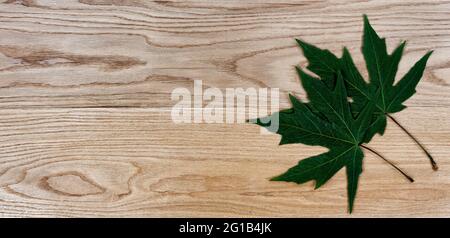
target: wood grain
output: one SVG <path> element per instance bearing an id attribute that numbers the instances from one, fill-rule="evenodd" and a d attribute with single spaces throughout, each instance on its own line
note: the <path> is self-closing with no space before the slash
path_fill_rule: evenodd
<path id="1" fill-rule="evenodd" d="M 415 96 L 407 101 L 408 109 L 395 116 L 422 141 L 435 157 L 441 169 L 433 173 L 425 156 L 409 138 L 394 124 L 389 124 L 385 136 L 376 138 L 369 144 L 413 175 L 417 182 L 410 184 L 393 169 L 369 153 L 366 157 L 353 217 L 419 217 L 450 216 L 450 78 L 450 2 L 441 0 L 431 1 L 298 1 L 220 1 L 62 0 L 8 0 L 0 2 L 0 217 L 170 217 L 227 216 L 350 217 L 346 212 L 346 187 L 344 170 L 320 189 L 313 192 L 312 183 L 300 185 L 267 180 L 296 164 L 299 159 L 323 152 L 323 148 L 295 145 L 278 146 L 278 135 L 261 135 L 257 126 L 243 124 L 174 124 L 170 118 L 170 108 L 175 104 L 170 96 L 173 89 L 179 87 L 191 88 L 194 80 L 202 80 L 205 87 L 231 88 L 242 87 L 280 87 L 281 107 L 288 107 L 286 92 L 292 92 L 305 97 L 292 66 L 307 64 L 293 40 L 298 37 L 339 54 L 343 45 L 348 46 L 360 70 L 366 72 L 360 50 L 363 12 L 368 14 L 374 27 L 386 39 L 390 49 L 402 40 L 408 40 L 407 48 L 399 69 L 400 76 L 429 49 L 435 50 Z"/>

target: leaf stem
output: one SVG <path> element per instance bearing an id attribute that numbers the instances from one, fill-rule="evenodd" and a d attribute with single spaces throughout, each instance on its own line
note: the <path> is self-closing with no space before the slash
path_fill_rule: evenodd
<path id="1" fill-rule="evenodd" d="M 385 115 L 388 117 L 404 131 L 408 136 L 414 140 L 425 153 L 429 159 L 433 170 L 437 172 L 438 168 L 437 164 L 431 155 L 423 145 L 405 128 L 392 116 L 388 114 Z"/>
<path id="2" fill-rule="evenodd" d="M 395 164 L 384 157 L 379 153 L 376 151 L 362 144 L 360 144 L 361 147 L 367 150 L 368 150 L 382 159 L 386 162 L 393 167 L 408 179 L 411 183 L 414 182 L 414 179 L 405 172 L 395 165 Z"/>

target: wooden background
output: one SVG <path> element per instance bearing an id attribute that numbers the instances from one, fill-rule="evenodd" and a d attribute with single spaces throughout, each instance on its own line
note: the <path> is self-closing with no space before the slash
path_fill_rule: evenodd
<path id="1" fill-rule="evenodd" d="M 142 217 L 235 217 L 285 216 L 290 217 L 385 217 L 419 217 L 450 216 L 450 15 L 450 1 L 399 0 L 395 1 L 321 1 L 317 0 L 251 1 L 234 0 L 224 1 L 191 0 L 187 1 L 94 0 L 2 0 L 0 6 L 0 216 L 5 217 Z M 394 115 L 427 146 L 438 162 L 441 170 L 433 172 L 426 157 L 400 129 L 390 122 L 385 137 L 376 137 L 370 144 L 413 176 L 417 181 L 411 184 L 381 160 L 367 152 L 354 212 L 347 215 L 345 171 L 341 171 L 321 189 L 314 191 L 312 183 L 300 185 L 267 180 L 295 165 L 299 159 L 323 152 L 323 148 L 300 145 L 278 146 L 279 137 L 275 135 L 260 135 L 258 126 L 242 124 L 173 124 L 170 118 L 170 109 L 175 103 L 169 96 L 176 87 L 191 88 L 194 80 L 203 80 L 205 87 L 280 87 L 282 109 L 288 107 L 286 93 L 293 92 L 305 98 L 292 66 L 299 64 L 305 66 L 305 60 L 294 41 L 295 36 L 339 54 L 344 45 L 348 46 L 361 70 L 365 71 L 360 51 L 363 13 L 367 13 L 374 27 L 387 41 L 391 50 L 400 40 L 408 40 L 407 50 L 400 66 L 400 76 L 429 49 L 435 49 L 415 96 L 407 102 L 408 109 Z"/>

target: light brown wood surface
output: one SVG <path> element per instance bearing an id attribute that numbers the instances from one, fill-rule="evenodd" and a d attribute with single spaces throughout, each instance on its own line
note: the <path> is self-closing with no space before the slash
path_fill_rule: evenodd
<path id="1" fill-rule="evenodd" d="M 450 217 L 450 1 L 432 1 L 304 1 L 296 0 L 274 1 L 211 1 L 203 0 L 181 1 L 105 0 L 2 0 L 0 6 L 0 216 L 7 217 L 243 217 L 385 217 Z M 440 167 L 439 172 L 432 171 L 427 159 L 417 146 L 390 121 L 385 136 L 376 138 L 369 144 L 416 178 L 412 184 L 378 158 L 367 152 L 353 215 L 347 214 L 345 170 L 341 171 L 323 187 L 314 192 L 312 182 L 301 185 L 267 181 L 271 177 L 285 171 L 301 159 L 323 152 L 324 148 L 299 145 L 278 146 L 279 135 L 260 135 L 258 126 L 243 124 L 174 124 L 170 117 L 170 109 L 175 103 L 169 96 L 176 87 L 191 88 L 194 80 L 203 80 L 205 87 L 231 88 L 242 87 L 280 87 L 282 109 L 288 107 L 286 92 L 295 92 L 299 97 L 305 98 L 292 66 L 307 63 L 293 40 L 298 37 L 340 55 L 343 46 L 348 46 L 360 69 L 365 72 L 364 63 L 360 51 L 363 13 L 368 14 L 374 27 L 387 41 L 390 50 L 401 40 L 408 40 L 406 52 L 401 63 L 398 76 L 403 74 L 429 49 L 435 49 L 416 94 L 407 103 L 407 109 L 395 115 L 434 155 Z"/>

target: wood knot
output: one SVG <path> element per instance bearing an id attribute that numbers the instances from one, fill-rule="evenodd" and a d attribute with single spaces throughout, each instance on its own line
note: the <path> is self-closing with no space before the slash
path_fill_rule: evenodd
<path id="1" fill-rule="evenodd" d="M 79 172 L 65 172 L 43 177 L 42 178 L 39 184 L 39 187 L 46 190 L 60 195 L 69 196 L 78 196 L 76 197 L 91 195 L 95 195 L 103 193 L 107 190 Z"/>

